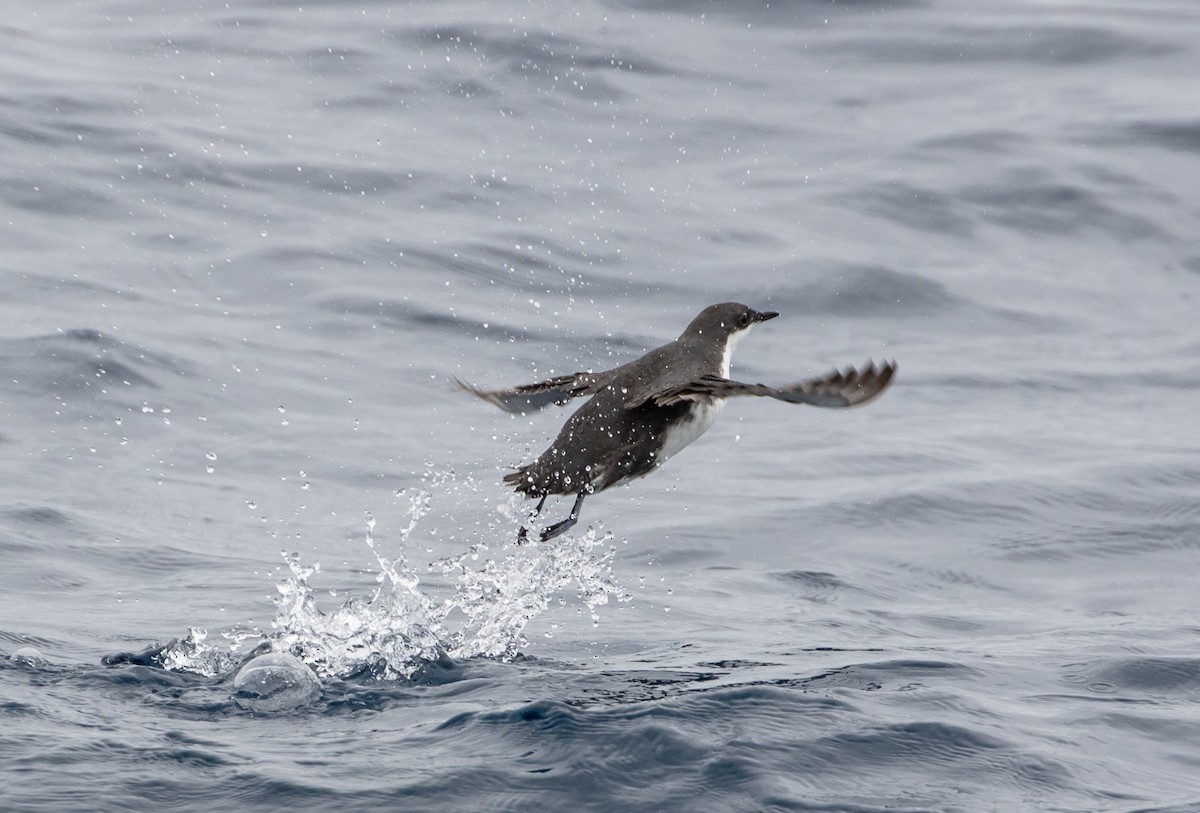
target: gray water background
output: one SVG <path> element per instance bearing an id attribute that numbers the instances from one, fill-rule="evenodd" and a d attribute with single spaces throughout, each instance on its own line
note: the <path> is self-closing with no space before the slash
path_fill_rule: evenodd
<path id="1" fill-rule="evenodd" d="M 8 2 L 0 29 L 0 808 L 13 811 L 152 809 L 661 810 L 1200 810 L 1200 396 L 1200 7 L 1192 2 L 933 2 L 231 3 L 85 2 Z M 543 449 L 563 414 L 512 419 L 454 390 L 451 375 L 495 386 L 619 363 L 674 337 L 703 305 L 731 299 L 783 313 L 740 346 L 734 377 L 779 384 L 873 357 L 899 360 L 896 385 L 874 405 L 844 413 L 748 400 L 732 404 L 711 432 L 649 479 L 589 499 L 581 525 L 612 534 L 612 575 L 633 597 L 598 608 L 599 625 L 568 588 L 527 626 L 518 659 L 471 659 L 397 679 L 325 679 L 320 699 L 284 715 L 249 714 L 230 700 L 230 678 L 101 661 L 104 656 L 242 624 L 270 632 L 284 549 L 321 564 L 313 595 L 328 608 L 376 589 L 377 563 L 362 539 L 370 512 L 377 544 L 398 549 L 412 490 L 426 489 L 432 506 L 403 545 L 429 596 L 451 595 L 454 581 L 426 563 L 485 544 L 478 561 L 501 555 L 513 532 L 499 476 Z"/>

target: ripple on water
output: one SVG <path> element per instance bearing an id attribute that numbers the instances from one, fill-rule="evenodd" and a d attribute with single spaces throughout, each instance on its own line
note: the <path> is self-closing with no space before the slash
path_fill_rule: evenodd
<path id="1" fill-rule="evenodd" d="M 1133 122 L 1109 129 L 1104 135 L 1097 137 L 1097 141 L 1138 146 L 1148 146 L 1183 152 L 1200 153 L 1200 119 L 1195 120 L 1148 120 Z"/>
<path id="2" fill-rule="evenodd" d="M 703 810 L 758 809 L 766 797 L 775 798 L 785 809 L 835 800 L 846 806 L 869 776 L 869 787 L 889 787 L 884 797 L 918 806 L 942 804 L 947 792 L 962 793 L 976 781 L 1015 800 L 1031 799 L 1071 781 L 1065 767 L 1010 740 L 968 725 L 929 720 L 884 724 L 843 698 L 804 688 L 756 685 L 696 690 L 663 700 L 620 707 L 573 708 L 559 701 L 543 700 L 504 711 L 465 713 L 448 720 L 436 733 L 450 741 L 484 743 L 488 753 L 516 755 L 513 776 L 538 774 L 547 787 L 609 799 L 629 797 L 635 809 L 652 810 L 656 804 L 670 806 L 682 791 Z M 477 777 L 456 770 L 454 779 L 486 794 Z M 946 665 L 912 663 L 912 669 L 940 671 Z M 588 787 L 602 776 L 606 786 Z"/>
<path id="3" fill-rule="evenodd" d="M 677 69 L 629 47 L 617 43 L 543 31 L 536 37 L 530 37 L 523 31 L 506 26 L 477 25 L 469 28 L 456 26 L 435 26 L 416 29 L 403 29 L 395 31 L 396 36 L 423 46 L 460 46 L 507 65 L 510 69 L 522 74 L 530 72 L 550 73 L 574 68 L 655 75 L 676 75 Z"/>
<path id="4" fill-rule="evenodd" d="M 958 197 L 972 208 L 985 221 L 1012 228 L 1027 234 L 1073 234 L 1086 229 L 1124 240 L 1142 240 L 1163 236 L 1163 230 L 1149 218 L 1119 209 L 1107 202 L 1108 196 L 1103 197 L 1081 186 L 1054 178 L 1048 170 L 1028 167 L 1010 170 L 986 185 L 969 185 L 958 191 Z"/>
<path id="5" fill-rule="evenodd" d="M 807 48 L 881 64 L 926 64 L 1010 63 L 1022 66 L 1036 65 L 1051 66 L 1078 65 L 1119 62 L 1127 58 L 1157 56 L 1173 52 L 1177 48 L 1160 40 L 1147 39 L 1134 34 L 1094 26 L 1043 23 L 1036 25 L 961 25 L 933 30 L 926 28 L 919 33 L 910 34 L 904 31 L 835 37 L 806 44 Z"/>
<path id="6" fill-rule="evenodd" d="M 1173 658 L 1144 656 L 1105 659 L 1067 666 L 1062 679 L 1069 684 L 1081 684 L 1090 691 L 1100 694 L 1116 694 L 1132 699 L 1146 699 L 1176 696 L 1184 698 L 1200 696 L 1200 659 L 1181 657 Z"/>
<path id="7" fill-rule="evenodd" d="M 462 318 L 448 315 L 439 310 L 405 300 L 351 292 L 343 292 L 320 297 L 319 304 L 321 308 L 333 314 L 342 315 L 350 314 L 369 318 L 373 322 L 420 329 L 426 335 L 433 331 L 458 335 L 469 330 L 472 335 L 489 335 L 492 340 L 524 343 L 549 339 L 549 332 L 535 332 L 522 328 L 503 318 L 487 322 L 485 327 L 481 321 L 468 322 Z"/>
<path id="8" fill-rule="evenodd" d="M 0 363 L 30 392 L 41 394 L 48 392 L 75 392 L 103 386 L 112 386 L 127 389 L 159 389 L 157 379 L 161 374 L 176 375 L 186 370 L 181 363 L 162 354 L 140 348 L 93 329 L 70 329 L 60 333 L 16 339 L 0 339 Z"/>
<path id="9" fill-rule="evenodd" d="M 831 603 L 837 600 L 837 595 L 852 587 L 834 574 L 820 571 L 791 570 L 772 574 L 773 577 L 783 581 L 796 590 L 803 599 L 817 603 Z"/>
<path id="10" fill-rule="evenodd" d="M 908 183 L 893 182 L 871 185 L 848 192 L 831 195 L 830 200 L 871 216 L 885 218 L 903 227 L 964 238 L 972 235 L 976 222 L 953 194 Z"/>
<path id="11" fill-rule="evenodd" d="M 823 273 L 812 281 L 798 288 L 776 290 L 771 302 L 790 313 L 847 316 L 854 316 L 875 319 L 892 316 L 932 315 L 961 303 L 942 283 L 920 274 L 901 271 L 881 265 L 846 264 Z"/>

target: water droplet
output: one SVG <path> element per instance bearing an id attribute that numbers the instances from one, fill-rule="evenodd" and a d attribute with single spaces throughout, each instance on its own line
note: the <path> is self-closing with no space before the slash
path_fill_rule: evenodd
<path id="1" fill-rule="evenodd" d="M 205 467 L 206 473 L 211 474 L 213 474 L 215 470 L 214 466 L 210 465 L 206 465 Z"/>
<path id="2" fill-rule="evenodd" d="M 305 481 L 306 482 L 303 482 L 301 486 L 302 490 L 309 490 L 310 486 L 309 482 Z"/>
<path id="3" fill-rule="evenodd" d="M 251 510 L 256 510 L 257 506 L 256 502 L 248 499 L 246 502 L 247 507 Z"/>
<path id="4" fill-rule="evenodd" d="M 206 453 L 206 458 L 210 461 L 215 461 L 219 458 L 216 453 L 211 451 Z"/>

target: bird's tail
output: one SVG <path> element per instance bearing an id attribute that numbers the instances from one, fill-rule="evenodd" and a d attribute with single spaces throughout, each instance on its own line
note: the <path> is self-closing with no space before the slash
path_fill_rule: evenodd
<path id="1" fill-rule="evenodd" d="M 530 464 L 504 476 L 503 481 L 514 488 L 518 492 L 531 497 L 540 496 L 545 493 L 539 486 L 534 474 L 534 464 Z"/>

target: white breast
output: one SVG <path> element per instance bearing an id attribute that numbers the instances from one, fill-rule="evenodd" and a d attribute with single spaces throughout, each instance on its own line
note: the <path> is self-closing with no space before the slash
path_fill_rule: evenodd
<path id="1" fill-rule="evenodd" d="M 726 399 L 716 399 L 709 403 L 698 403 L 693 406 L 690 418 L 670 428 L 664 436 L 664 446 L 658 454 L 658 464 L 662 463 L 704 434 L 713 424 L 724 409 Z"/>
<path id="2" fill-rule="evenodd" d="M 696 403 L 691 411 L 691 417 L 668 430 L 665 435 L 663 448 L 658 454 L 658 461 L 660 465 L 675 454 L 702 436 L 713 424 L 724 410 L 726 399 L 718 398 L 705 403 Z M 720 375 L 726 379 L 730 376 L 732 355 L 736 347 L 750 330 L 749 327 L 733 333 L 728 337 L 721 362 Z"/>

